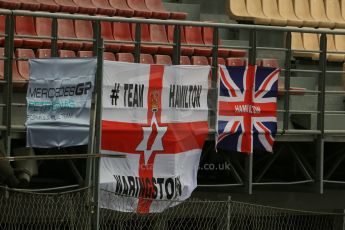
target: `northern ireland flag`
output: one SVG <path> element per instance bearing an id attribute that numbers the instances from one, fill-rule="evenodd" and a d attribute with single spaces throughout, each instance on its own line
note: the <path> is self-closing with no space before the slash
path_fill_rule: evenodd
<path id="1" fill-rule="evenodd" d="M 216 142 L 217 148 L 233 151 L 248 153 L 253 153 L 254 149 L 272 152 L 275 135 L 277 131 L 277 107 L 278 77 L 281 70 L 276 68 L 253 66 L 234 66 L 228 67 L 224 66 L 220 66 L 219 71 L 219 82 L 217 134 Z"/>
<path id="2" fill-rule="evenodd" d="M 101 207 L 119 211 L 145 213 L 160 212 L 173 205 L 175 201 L 182 201 L 188 198 L 197 185 L 197 174 L 201 152 L 206 137 L 208 133 L 208 114 L 207 99 L 209 66 L 170 66 L 112 62 L 106 61 L 104 65 L 102 129 L 102 154 L 126 155 L 125 159 L 102 158 L 100 175 L 101 187 Z"/>

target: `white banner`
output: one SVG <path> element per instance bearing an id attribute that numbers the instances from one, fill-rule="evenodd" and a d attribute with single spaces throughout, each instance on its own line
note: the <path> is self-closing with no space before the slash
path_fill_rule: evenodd
<path id="1" fill-rule="evenodd" d="M 102 143 L 102 153 L 117 155 L 122 154 L 127 155 L 125 159 L 102 158 L 100 175 L 101 187 L 101 207 L 126 212 L 136 212 L 143 213 L 160 212 L 173 205 L 172 201 L 182 201 L 188 198 L 197 185 L 197 174 L 200 156 L 203 145 L 208 133 L 208 108 L 207 104 L 208 78 L 210 67 L 206 66 L 170 66 L 139 64 L 115 62 L 105 62 L 104 67 L 103 94 Z"/>
<path id="2" fill-rule="evenodd" d="M 27 119 L 26 123 L 27 129 L 27 146 L 42 148 L 63 147 L 83 145 L 88 143 L 90 119 L 90 108 L 96 70 L 96 59 L 55 59 L 33 59 L 29 61 L 30 67 L 30 78 L 27 93 Z"/>

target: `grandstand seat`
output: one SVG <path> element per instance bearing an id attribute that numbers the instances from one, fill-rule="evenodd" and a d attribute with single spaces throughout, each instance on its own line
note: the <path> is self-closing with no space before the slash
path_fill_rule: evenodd
<path id="1" fill-rule="evenodd" d="M 294 7 L 296 16 L 301 20 L 303 20 L 303 26 L 308 27 L 318 27 L 319 23 L 319 21 L 313 18 L 310 13 L 310 8 L 308 0 L 294 0 Z"/>
<path id="2" fill-rule="evenodd" d="M 148 24 L 140 24 L 141 28 L 141 42 L 152 42 L 150 37 L 149 26 Z M 154 54 L 157 53 L 158 49 L 158 46 L 153 45 L 141 44 L 141 52 L 144 53 Z M 134 42 L 135 40 L 135 30 L 136 24 L 132 23 L 131 29 L 132 39 Z"/>
<path id="3" fill-rule="evenodd" d="M 0 15 L 0 32 L 1 34 L 5 34 L 5 26 L 6 16 L 2 15 Z M 19 38 L 14 38 L 14 47 L 21 47 L 23 43 L 23 39 Z M 5 42 L 5 37 L 0 37 L 0 46 L 4 46 Z"/>
<path id="4" fill-rule="evenodd" d="M 97 13 L 102 15 L 113 16 L 116 14 L 116 9 L 112 8 L 110 5 L 108 0 L 91 0 L 94 6 L 97 7 Z"/>
<path id="5" fill-rule="evenodd" d="M 254 18 L 250 16 L 247 10 L 246 4 L 246 0 L 228 0 L 228 6 L 227 8 L 230 18 L 240 21 L 253 21 L 254 19 Z"/>
<path id="6" fill-rule="evenodd" d="M 130 25 L 129 23 L 115 22 L 113 24 L 113 34 L 114 40 L 119 41 L 133 42 L 132 35 L 131 37 Z M 134 44 L 124 43 L 119 43 L 121 46 L 120 51 L 124 53 L 128 53 L 126 52 L 132 53 L 134 50 Z"/>
<path id="7" fill-rule="evenodd" d="M 65 38 L 75 39 L 77 38 L 75 32 L 73 20 L 67 19 L 58 19 L 58 36 L 60 40 L 61 38 L 62 46 L 63 48 L 69 50 L 69 49 L 74 50 L 79 50 L 81 49 L 83 44 L 81 42 L 66 40 L 62 40 Z"/>
<path id="8" fill-rule="evenodd" d="M 310 11 L 311 15 L 314 19 L 319 21 L 319 27 L 332 28 L 336 27 L 335 26 L 335 22 L 330 21 L 328 17 L 326 16 L 326 12 L 324 2 L 323 0 L 309 0 L 310 2 Z"/>
<path id="9" fill-rule="evenodd" d="M 226 65 L 229 66 L 245 66 L 246 64 L 246 63 L 245 59 L 235 58 L 227 58 L 226 61 Z"/>
<path id="10" fill-rule="evenodd" d="M 93 32 L 92 23 L 91 21 L 81 20 L 74 20 L 75 30 L 76 37 L 80 39 L 93 39 Z M 91 50 L 93 46 L 93 42 L 91 41 L 83 41 L 82 44 L 83 44 L 82 49 L 85 50 Z"/>
<path id="11" fill-rule="evenodd" d="M 12 65 L 12 81 L 17 83 L 14 83 L 13 86 L 17 87 L 21 87 L 25 85 L 23 84 L 26 80 L 19 74 L 17 66 L 17 61 L 15 60 L 13 60 Z M 4 79 L 5 78 L 4 73 L 4 59 L 0 60 L 0 78 Z M 0 47 L 0 56 L 1 58 L 5 58 L 5 52 L 4 48 Z"/>
<path id="12" fill-rule="evenodd" d="M 287 20 L 283 18 L 280 14 L 278 9 L 277 0 L 262 0 L 262 5 L 264 14 L 271 20 L 270 24 L 272 25 L 279 26 L 286 26 L 287 24 Z"/>
<path id="13" fill-rule="evenodd" d="M 78 51 L 77 53 L 77 57 L 88 58 L 93 57 L 93 51 Z"/>
<path id="14" fill-rule="evenodd" d="M 327 34 L 327 52 L 333 52 L 337 51 L 335 44 L 335 42 L 334 35 L 331 34 Z M 327 53 L 327 60 L 331 62 L 343 62 L 345 58 L 345 54 L 339 54 L 331 53 Z"/>
<path id="15" fill-rule="evenodd" d="M 104 47 L 106 51 L 110 51 L 117 52 L 120 50 L 121 45 L 114 43 L 107 43 L 113 41 L 114 41 L 114 39 L 112 27 L 112 23 L 111 22 L 107 22 L 103 21 L 101 23 L 101 35 L 104 40 Z"/>
<path id="16" fill-rule="evenodd" d="M 345 52 L 345 35 L 336 35 L 334 36 L 335 46 L 336 50 L 340 52 Z"/>
<path id="17" fill-rule="evenodd" d="M 279 64 L 277 59 L 263 59 L 260 61 L 260 65 L 264 67 L 271 67 L 278 68 L 279 66 Z"/>
<path id="18" fill-rule="evenodd" d="M 51 35 L 51 28 L 52 20 L 53 19 L 49 18 L 36 17 L 35 20 L 36 32 L 38 36 L 46 36 L 50 37 Z M 46 39 L 42 40 L 43 44 L 42 47 L 45 48 L 50 48 L 51 44 L 51 39 Z M 60 47 L 62 45 L 61 41 L 60 43 Z"/>
<path id="19" fill-rule="evenodd" d="M 304 33 L 303 36 L 303 41 L 304 49 L 306 50 L 315 51 L 319 51 L 320 48 L 318 34 L 306 33 Z M 306 52 L 305 57 L 309 57 L 313 59 L 311 60 L 319 60 L 319 53 L 307 53 Z"/>
<path id="20" fill-rule="evenodd" d="M 248 14 L 254 18 L 254 20 L 253 20 L 255 24 L 262 24 L 267 25 L 271 23 L 271 21 L 264 13 L 262 8 L 262 4 L 261 0 L 246 0 L 246 3 Z"/>
<path id="21" fill-rule="evenodd" d="M 59 50 L 58 52 L 58 56 L 61 58 L 75 58 L 76 56 L 75 52 L 71 50 Z"/>
<path id="22" fill-rule="evenodd" d="M 36 0 L 39 4 L 40 2 L 40 10 L 42 11 L 55 12 L 59 11 L 60 7 L 54 0 Z"/>
<path id="23" fill-rule="evenodd" d="M 295 13 L 293 4 L 293 0 L 278 0 L 278 6 L 279 12 L 282 17 L 287 20 L 287 24 L 288 26 L 292 26 L 301 27 L 303 24 L 303 20 L 298 19 Z"/>
<path id="24" fill-rule="evenodd" d="M 109 2 L 110 6 L 117 10 L 116 14 L 120 16 L 128 17 L 132 17 L 134 14 L 134 10 L 129 7 L 126 0 L 109 0 Z"/>
<path id="25" fill-rule="evenodd" d="M 207 58 L 208 57 L 202 56 L 192 56 L 191 61 L 192 65 L 209 65 Z"/>
<path id="26" fill-rule="evenodd" d="M 23 79 L 28 80 L 29 80 L 29 65 L 28 60 L 17 60 L 17 65 L 19 74 L 21 75 Z M 17 49 L 15 53 L 16 58 L 21 59 L 28 59 L 35 58 L 35 55 L 32 49 Z"/>
<path id="27" fill-rule="evenodd" d="M 204 45 L 204 42 L 202 38 L 202 29 L 201 27 L 191 26 L 186 26 L 184 29 L 185 33 L 186 43 L 190 45 Z M 210 56 L 212 52 L 212 48 L 208 47 L 194 47 L 194 55 L 199 56 Z"/>
<path id="28" fill-rule="evenodd" d="M 172 65 L 172 61 L 170 56 L 168 55 L 155 55 L 154 57 L 154 61 L 156 64 L 167 65 Z"/>
<path id="29" fill-rule="evenodd" d="M 36 58 L 50 58 L 51 56 L 51 50 L 49 49 L 38 49 L 36 52 Z"/>
<path id="30" fill-rule="evenodd" d="M 168 41 L 166 29 L 165 25 L 150 24 L 149 26 L 150 30 L 150 38 L 152 42 L 162 43 L 166 43 L 166 44 L 170 43 Z M 173 50 L 173 46 L 169 45 L 158 45 L 158 51 L 156 51 L 160 54 L 172 54 Z"/>
<path id="31" fill-rule="evenodd" d="M 21 3 L 16 1 L 10 0 L 0 0 L 0 8 L 11 9 L 19 9 L 21 4 Z"/>
<path id="32" fill-rule="evenodd" d="M 78 11 L 79 10 L 77 5 L 71 0 L 55 0 L 56 3 L 60 6 L 60 10 L 61 12 L 72 13 L 77 13 Z"/>
<path id="33" fill-rule="evenodd" d="M 91 0 L 73 0 L 73 2 L 77 5 L 79 10 L 77 11 L 80 13 L 87 14 L 91 14 L 91 15 L 96 13 L 98 8 L 93 5 Z"/>
<path id="34" fill-rule="evenodd" d="M 153 12 L 152 13 L 151 17 L 153 18 L 164 19 L 168 19 L 170 16 L 170 12 L 166 11 L 162 3 L 162 0 L 145 0 L 146 5 L 149 10 Z"/>
<path id="35" fill-rule="evenodd" d="M 202 33 L 204 44 L 212 46 L 213 44 L 213 33 L 214 29 L 211 27 L 203 27 L 202 29 Z M 228 57 L 229 55 L 229 50 L 227 49 L 222 48 L 218 48 L 218 56 L 223 57 Z M 221 42 L 219 38 L 218 43 L 218 45 L 221 45 Z"/>
<path id="36" fill-rule="evenodd" d="M 185 33 L 183 27 L 182 27 L 180 31 L 181 31 L 180 37 L 181 47 L 181 54 L 184 55 L 191 56 L 194 52 L 194 47 L 184 46 L 182 45 L 186 44 Z M 168 41 L 173 44 L 174 42 L 174 25 L 168 25 L 167 28 Z"/>
<path id="37" fill-rule="evenodd" d="M 218 65 L 225 65 L 226 63 L 225 59 L 223 58 L 218 58 Z M 208 59 L 209 65 L 212 65 L 212 61 L 213 61 L 212 57 L 209 57 Z"/>
<path id="38" fill-rule="evenodd" d="M 180 56 L 180 65 L 191 65 L 191 61 L 189 57 L 187 56 Z"/>
<path id="39" fill-rule="evenodd" d="M 344 19 L 345 19 L 345 0 L 340 0 L 340 3 L 341 13 Z"/>
<path id="40" fill-rule="evenodd" d="M 134 58 L 133 54 L 129 53 L 117 53 L 116 56 L 116 61 L 125 62 L 129 62 L 134 63 Z"/>
<path id="41" fill-rule="evenodd" d="M 37 36 L 36 30 L 35 27 L 34 18 L 29 16 L 16 16 L 15 21 L 15 30 L 18 36 L 19 35 Z M 38 48 L 42 47 L 43 43 L 43 42 L 44 41 L 30 38 L 23 38 L 23 47 L 28 48 Z"/>
<path id="42" fill-rule="evenodd" d="M 335 27 L 344 29 L 345 27 L 345 22 L 341 12 L 341 7 L 339 1 L 340 0 L 328 0 L 326 1 L 325 2 L 326 10 L 326 14 L 329 19 L 334 22 L 335 22 Z"/>
<path id="43" fill-rule="evenodd" d="M 151 12 L 147 7 L 145 3 L 145 0 L 127 0 L 127 3 L 130 8 L 134 10 L 134 16 L 137 17 L 141 17 L 150 18 L 152 14 L 152 10 Z"/>
<path id="44" fill-rule="evenodd" d="M 34 0 L 20 0 L 18 1 L 22 4 L 20 4 L 20 8 L 24 10 L 38 11 L 39 10 L 41 6 L 39 5 L 41 4 Z"/>
<path id="45" fill-rule="evenodd" d="M 306 53 L 300 52 L 300 51 L 304 51 L 303 38 L 301 33 L 292 32 L 291 35 L 291 42 L 292 56 L 297 57 L 305 57 L 305 55 L 309 56 L 310 54 L 311 53 Z M 300 50 L 298 51 L 296 50 Z"/>
<path id="46" fill-rule="evenodd" d="M 103 58 L 104 60 L 115 61 L 116 60 L 115 57 L 114 53 L 110 52 L 104 52 L 103 54 Z"/>
<path id="47" fill-rule="evenodd" d="M 154 62 L 153 58 L 151 54 L 140 54 L 140 63 L 147 64 L 154 64 Z"/>

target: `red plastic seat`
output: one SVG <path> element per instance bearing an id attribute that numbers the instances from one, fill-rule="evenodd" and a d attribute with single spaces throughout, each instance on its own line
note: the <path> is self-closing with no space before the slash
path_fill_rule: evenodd
<path id="1" fill-rule="evenodd" d="M 1 34 L 5 34 L 5 26 L 6 16 L 0 15 L 0 32 Z M 23 40 L 19 38 L 14 38 L 14 47 L 21 47 L 23 42 Z M 5 44 L 5 37 L 0 37 L 0 46 L 4 46 Z"/>
<path id="2" fill-rule="evenodd" d="M 74 28 L 74 24 L 72 20 L 68 19 L 58 19 L 58 36 L 61 43 L 62 41 L 62 46 L 64 49 L 79 50 L 82 48 L 83 44 L 83 43 L 75 41 L 65 40 L 62 39 L 65 38 L 77 39 L 75 32 Z"/>
<path id="3" fill-rule="evenodd" d="M 39 10 L 41 6 L 39 5 L 41 4 L 34 0 L 20 0 L 21 4 L 21 6 L 20 4 L 21 9 L 26 10 L 30 10 L 35 11 Z"/>
<path id="4" fill-rule="evenodd" d="M 129 53 L 117 53 L 116 56 L 116 61 L 125 62 L 129 62 L 133 63 L 134 62 L 134 58 L 133 54 Z"/>
<path id="5" fill-rule="evenodd" d="M 276 59 L 262 59 L 260 64 L 262 65 L 260 66 L 267 67 L 272 67 L 277 68 L 279 67 L 278 60 Z"/>
<path id="6" fill-rule="evenodd" d="M 246 61 L 244 59 L 236 58 L 227 58 L 226 61 L 226 65 L 229 66 L 242 66 L 246 65 Z"/>
<path id="7" fill-rule="evenodd" d="M 97 10 L 97 8 L 93 5 L 91 0 L 73 0 L 73 2 L 74 2 L 76 6 L 77 5 L 79 9 L 78 11 L 79 13 L 88 14 L 96 14 Z"/>
<path id="8" fill-rule="evenodd" d="M 209 65 L 208 63 L 208 59 L 204 56 L 193 56 L 191 59 L 192 66 L 193 65 Z"/>
<path id="9" fill-rule="evenodd" d="M 116 13 L 116 9 L 112 8 L 110 5 L 108 0 L 91 0 L 94 6 L 97 7 L 97 14 L 112 16 L 114 16 Z"/>
<path id="10" fill-rule="evenodd" d="M 247 53 L 245 50 L 241 50 L 231 49 L 229 51 L 229 56 L 232 57 L 245 57 Z"/>
<path id="11" fill-rule="evenodd" d="M 180 65 L 191 65 L 191 61 L 189 57 L 187 56 L 181 56 L 180 59 Z"/>
<path id="12" fill-rule="evenodd" d="M 77 53 L 77 57 L 82 57 L 86 58 L 93 57 L 93 52 L 91 51 L 78 51 Z"/>
<path id="13" fill-rule="evenodd" d="M 202 39 L 202 28 L 200 27 L 191 26 L 187 26 L 184 28 L 185 32 L 186 43 L 190 45 L 204 45 L 204 43 Z M 212 49 L 209 47 L 194 47 L 194 55 L 205 56 L 210 56 L 212 52 Z"/>
<path id="14" fill-rule="evenodd" d="M 186 44 L 185 34 L 183 29 L 181 29 L 180 32 L 181 32 L 180 34 L 181 48 L 181 54 L 184 55 L 190 56 L 194 53 L 194 49 L 193 47 L 183 46 L 183 44 Z M 167 27 L 168 37 L 169 43 L 173 43 L 174 41 L 174 25 L 168 25 Z"/>
<path id="15" fill-rule="evenodd" d="M 148 54 L 140 54 L 140 63 L 147 64 L 154 64 L 154 61 L 152 55 Z"/>
<path id="16" fill-rule="evenodd" d="M 150 37 L 149 26 L 148 24 L 141 24 L 141 42 L 152 42 Z M 158 46 L 143 44 L 141 44 L 141 53 L 146 53 L 153 54 L 157 53 L 158 49 Z M 131 32 L 132 36 L 132 40 L 135 41 L 135 30 L 136 24 L 133 23 L 131 28 L 132 28 Z"/>
<path id="17" fill-rule="evenodd" d="M 202 30 L 203 40 L 206 45 L 213 45 L 213 35 L 214 29 L 210 27 L 204 27 Z M 227 49 L 222 48 L 218 48 L 218 56 L 223 57 L 228 57 L 229 55 L 229 50 Z M 218 41 L 218 45 L 221 45 L 220 38 Z"/>
<path id="18" fill-rule="evenodd" d="M 168 40 L 165 25 L 150 24 L 152 25 L 149 25 L 150 31 L 150 37 L 152 42 L 163 43 L 169 43 Z M 158 47 L 158 51 L 156 51 L 160 54 L 172 54 L 173 50 L 173 46 L 163 45 L 159 45 Z"/>
<path id="19" fill-rule="evenodd" d="M 14 83 L 13 86 L 17 87 L 21 87 L 24 86 L 25 80 L 25 79 L 21 77 L 21 76 L 18 72 L 17 64 L 16 60 L 13 60 L 12 69 L 12 81 L 18 83 Z M 4 60 L 2 59 L 0 59 L 0 80 L 4 80 L 5 79 L 4 72 Z M 4 58 L 5 56 L 5 52 L 4 48 L 1 47 L 0 50 L 0 58 Z"/>
<path id="20" fill-rule="evenodd" d="M 28 60 L 19 60 L 17 61 L 18 71 L 20 75 L 21 75 L 23 79 L 28 80 L 29 80 L 29 65 Z M 22 58 L 26 59 L 35 58 L 35 55 L 32 49 L 17 49 L 15 53 L 16 58 Z"/>
<path id="21" fill-rule="evenodd" d="M 141 17 L 150 18 L 152 14 L 152 10 L 151 12 L 147 7 L 145 3 L 145 0 L 127 0 L 127 3 L 130 8 L 134 10 L 134 16 L 137 17 Z"/>
<path id="22" fill-rule="evenodd" d="M 53 0 L 36 0 L 39 4 L 40 2 L 41 7 L 40 9 L 41 11 L 56 12 L 60 10 L 60 6 Z"/>
<path id="23" fill-rule="evenodd" d="M 46 36 L 50 37 L 51 35 L 51 29 L 52 19 L 50 18 L 45 18 L 37 17 L 35 18 L 36 32 L 38 36 Z M 50 48 L 51 44 L 51 39 L 46 39 L 42 40 L 43 44 L 42 45 L 43 48 Z M 61 41 L 60 43 L 60 47 L 62 45 Z"/>
<path id="24" fill-rule="evenodd" d="M 73 13 L 77 13 L 78 11 L 79 10 L 77 5 L 71 0 L 55 0 L 56 4 L 58 4 L 60 7 L 60 11 L 62 12 Z"/>
<path id="25" fill-rule="evenodd" d="M 59 50 L 58 52 L 58 56 L 61 58 L 75 58 L 76 56 L 75 52 L 70 50 Z"/>
<path id="26" fill-rule="evenodd" d="M 218 58 L 218 65 L 225 65 L 226 63 L 225 59 L 223 58 Z M 212 65 L 212 59 L 213 61 L 212 57 L 209 57 L 208 62 L 209 60 L 209 65 Z"/>
<path id="27" fill-rule="evenodd" d="M 171 19 L 182 20 L 186 19 L 188 14 L 184 12 L 170 12 L 170 17 Z"/>
<path id="28" fill-rule="evenodd" d="M 126 0 L 109 0 L 109 2 L 110 6 L 117 10 L 116 14 L 120 16 L 128 17 L 132 17 L 134 14 L 134 10 L 129 7 Z"/>
<path id="29" fill-rule="evenodd" d="M 93 39 L 93 32 L 92 23 L 91 21 L 81 20 L 74 20 L 75 30 L 76 37 L 80 39 Z M 91 50 L 93 46 L 93 43 L 88 41 L 84 41 L 82 42 L 83 44 L 82 49 L 85 50 Z"/>
<path id="30" fill-rule="evenodd" d="M 103 58 L 104 60 L 115 61 L 116 60 L 115 57 L 114 53 L 110 52 L 104 52 L 103 54 Z"/>
<path id="31" fill-rule="evenodd" d="M 102 21 L 101 24 L 101 35 L 104 40 L 104 46 L 106 51 L 110 51 L 117 52 L 120 50 L 121 45 L 114 43 L 107 43 L 107 41 L 114 41 L 114 38 L 112 28 L 112 24 L 113 23 L 109 22 Z"/>
<path id="32" fill-rule="evenodd" d="M 151 17 L 153 18 L 164 19 L 168 19 L 170 16 L 170 12 L 167 11 L 164 7 L 162 3 L 162 0 L 145 0 L 146 5 L 149 10 L 153 12 L 152 13 Z"/>
<path id="33" fill-rule="evenodd" d="M 7 0 L 0 0 L 0 8 L 11 9 L 19 9 L 21 4 L 19 1 Z"/>
<path id="34" fill-rule="evenodd" d="M 172 65 L 172 61 L 170 56 L 166 55 L 155 55 L 154 60 L 154 61 L 156 64 L 167 65 Z"/>
<path id="35" fill-rule="evenodd" d="M 115 22 L 113 24 L 113 34 L 114 40 L 118 41 L 122 41 L 133 42 L 132 35 L 131 37 L 130 25 L 129 23 Z M 117 43 L 121 45 L 120 51 L 124 53 L 128 53 L 126 52 L 132 53 L 134 50 L 134 44 L 122 43 Z"/>
<path id="36" fill-rule="evenodd" d="M 18 35 L 22 35 L 37 36 L 36 30 L 35 27 L 34 18 L 29 16 L 16 16 L 15 21 L 15 30 L 17 34 Z M 24 37 L 22 46 L 26 48 L 38 48 L 42 47 L 44 41 L 40 40 L 28 38 L 25 38 Z"/>
<path id="37" fill-rule="evenodd" d="M 51 56 L 51 50 L 49 49 L 38 49 L 36 52 L 36 57 L 39 58 L 50 58 Z"/>

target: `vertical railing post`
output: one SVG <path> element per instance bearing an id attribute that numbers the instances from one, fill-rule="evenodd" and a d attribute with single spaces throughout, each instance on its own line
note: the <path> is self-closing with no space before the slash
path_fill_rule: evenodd
<path id="1" fill-rule="evenodd" d="M 283 132 L 285 132 L 285 130 L 289 129 L 290 104 L 290 88 L 291 68 L 291 58 L 292 54 L 291 47 L 291 32 L 287 32 L 286 35 L 286 43 L 285 68 L 285 72 L 284 91 L 285 89 L 284 96 L 284 109 L 283 128 Z"/>
<path id="2" fill-rule="evenodd" d="M 253 154 L 249 154 L 246 156 L 245 163 L 245 169 L 246 173 L 245 188 L 246 193 L 251 194 L 252 194 L 253 171 Z M 256 41 L 256 30 L 252 30 L 251 29 L 250 34 L 249 47 L 250 45 L 248 61 L 249 65 L 256 65 L 256 46 L 257 48 Z"/>
<path id="3" fill-rule="evenodd" d="M 3 115 L 3 122 L 6 126 L 6 133 L 4 137 L 5 150 L 7 156 L 10 156 L 11 144 L 11 128 L 12 118 L 11 120 L 12 114 L 12 92 L 13 88 L 12 68 L 13 61 L 14 45 L 14 15 L 6 15 L 5 30 L 6 35 L 5 42 L 5 58 L 4 62 L 5 64 L 4 68 L 4 72 L 6 83 L 4 90 L 4 101 L 6 105 L 6 109 Z"/>
<path id="4" fill-rule="evenodd" d="M 319 90 L 318 98 L 318 102 L 317 129 L 321 133 L 317 136 L 316 143 L 316 191 L 323 195 L 323 188 L 324 166 L 324 130 L 325 108 L 325 89 L 326 79 L 327 61 L 326 56 L 327 58 L 327 37 L 325 33 L 322 33 L 320 39 L 320 50 L 319 67 L 320 73 L 318 77 L 318 92 Z"/>
<path id="5" fill-rule="evenodd" d="M 57 57 L 58 55 L 58 20 L 57 18 L 53 18 L 52 20 L 51 39 L 51 57 Z"/>
<path id="6" fill-rule="evenodd" d="M 211 76 L 211 81 L 209 97 L 210 97 L 209 110 L 210 124 L 210 128 L 215 129 L 216 129 L 217 116 L 218 102 L 217 104 L 218 98 L 217 84 L 218 72 L 218 50 L 219 36 L 219 32 L 218 28 L 213 28 L 213 40 L 212 55 Z M 214 131 L 217 133 L 217 130 Z"/>
<path id="7" fill-rule="evenodd" d="M 174 65 L 178 65 L 180 64 L 181 48 L 181 38 L 180 40 L 181 34 L 181 26 L 177 25 L 175 25 L 174 28 L 173 51 L 173 63 Z"/>
<path id="8" fill-rule="evenodd" d="M 97 56 L 97 61 L 96 84 L 96 107 L 95 130 L 94 154 L 99 154 L 101 149 L 101 129 L 102 107 L 102 95 L 103 73 L 103 40 L 101 37 L 97 45 L 98 49 Z M 95 157 L 93 184 L 93 204 L 94 209 L 92 221 L 92 230 L 99 230 L 100 222 L 100 213 L 99 202 L 100 184 L 99 186 L 100 180 L 99 176 L 100 166 L 100 159 Z"/>
<path id="9" fill-rule="evenodd" d="M 134 55 L 135 63 L 140 63 L 140 59 L 141 43 L 141 23 L 136 23 L 135 30 L 135 46 Z"/>

